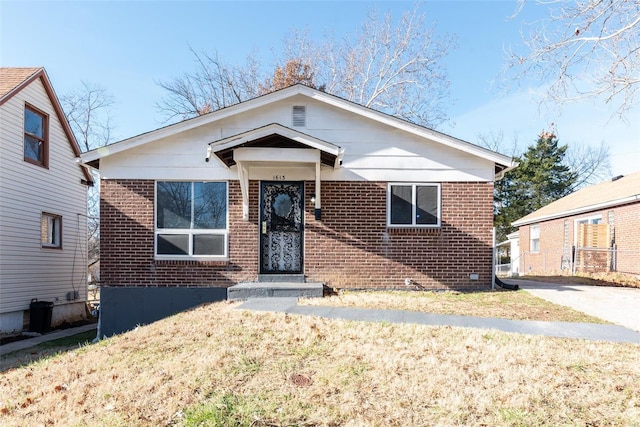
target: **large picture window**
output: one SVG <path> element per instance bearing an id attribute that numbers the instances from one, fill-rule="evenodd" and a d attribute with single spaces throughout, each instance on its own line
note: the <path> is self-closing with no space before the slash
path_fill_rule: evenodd
<path id="1" fill-rule="evenodd" d="M 228 223 L 227 214 L 228 199 L 226 182 L 195 182 L 173 181 L 158 181 L 156 187 L 156 227 L 155 236 L 156 257 L 160 259 L 213 258 L 226 258 L 228 243 Z"/>
<path id="2" fill-rule="evenodd" d="M 24 160 L 31 163 L 44 167 L 48 167 L 48 118 L 46 114 L 26 104 L 24 112 Z"/>
<path id="3" fill-rule="evenodd" d="M 431 184 L 403 183 L 401 184 L 389 184 L 387 194 L 387 225 L 401 227 L 439 227 L 441 224 L 441 207 L 440 184 Z"/>

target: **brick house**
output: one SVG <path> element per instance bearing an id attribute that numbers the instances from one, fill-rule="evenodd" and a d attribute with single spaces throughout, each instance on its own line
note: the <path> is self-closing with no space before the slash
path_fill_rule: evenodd
<path id="1" fill-rule="evenodd" d="M 640 274 L 640 180 L 640 171 L 626 176 L 617 177 L 612 180 L 581 189 L 538 210 L 514 222 L 514 226 L 519 227 L 520 249 L 518 260 L 520 274 L 567 273 L 572 271 L 587 272 L 608 272 L 613 271 L 637 275 Z"/>
<path id="2" fill-rule="evenodd" d="M 342 288 L 406 288 L 406 278 L 419 287 L 434 289 L 489 289 L 492 279 L 492 252 L 493 180 L 513 165 L 511 158 L 308 87 L 297 85 L 82 154 L 83 163 L 101 172 L 101 282 L 109 287 L 228 287 L 237 283 L 269 280 L 271 276 L 299 278 Z"/>

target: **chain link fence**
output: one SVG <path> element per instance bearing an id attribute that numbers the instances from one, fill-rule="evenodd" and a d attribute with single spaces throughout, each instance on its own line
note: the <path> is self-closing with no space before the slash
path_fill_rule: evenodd
<path id="1" fill-rule="evenodd" d="M 495 263 L 495 275 L 505 277 L 524 274 L 548 275 L 586 273 L 600 273 L 615 272 L 638 275 L 640 274 L 640 250 L 622 250 L 615 248 L 572 247 L 568 250 L 541 250 L 536 252 L 524 251 L 511 259 L 509 263 Z"/>

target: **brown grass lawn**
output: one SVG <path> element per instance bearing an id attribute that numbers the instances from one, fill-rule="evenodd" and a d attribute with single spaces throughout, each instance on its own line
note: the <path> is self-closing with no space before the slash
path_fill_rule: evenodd
<path id="1" fill-rule="evenodd" d="M 525 320 L 556 321 L 598 323 L 608 323 L 600 319 L 559 305 L 551 303 L 520 290 L 516 292 L 510 291 L 495 291 L 463 293 L 459 292 L 380 291 L 358 292 L 342 291 L 330 297 L 320 298 L 309 298 L 300 300 L 300 304 L 311 305 L 325 305 L 343 307 L 353 307 L 387 309 L 398 309 L 441 314 L 450 314 Z"/>
<path id="2" fill-rule="evenodd" d="M 526 426 L 535 425 L 640 425 L 640 370 L 638 345 L 551 338 L 460 328 L 356 322 L 236 310 L 237 304 L 218 303 L 203 306 L 116 337 L 0 374 L 0 425 L 119 426 L 200 425 L 282 426 L 299 425 L 347 426 L 468 425 Z"/>

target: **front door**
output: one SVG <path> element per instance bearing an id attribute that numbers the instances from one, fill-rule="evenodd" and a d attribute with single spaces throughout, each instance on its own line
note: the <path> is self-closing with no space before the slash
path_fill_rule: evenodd
<path id="1" fill-rule="evenodd" d="M 303 182 L 261 182 L 260 251 L 261 264 L 260 269 L 260 274 L 301 274 L 303 262 L 303 207 L 304 197 Z"/>

